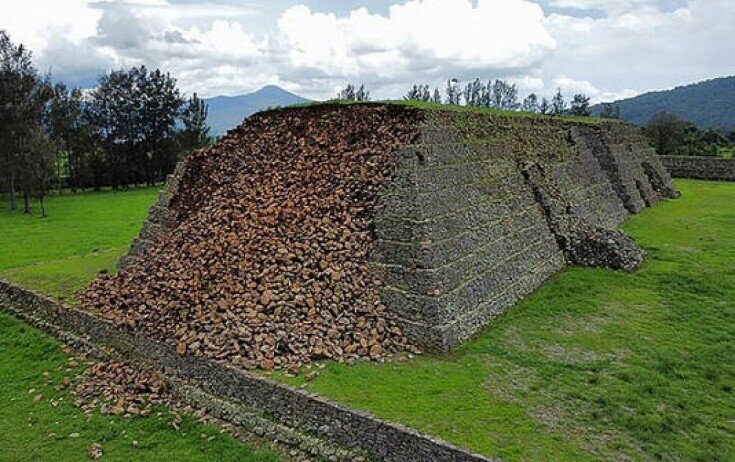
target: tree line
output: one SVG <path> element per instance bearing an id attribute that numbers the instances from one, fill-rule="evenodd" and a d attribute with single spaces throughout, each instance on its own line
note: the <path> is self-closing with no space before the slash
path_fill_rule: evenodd
<path id="1" fill-rule="evenodd" d="M 15 45 L 5 31 L 0 31 L 0 190 L 9 193 L 11 210 L 16 210 L 21 196 L 24 213 L 31 213 L 31 197 L 37 197 L 41 207 L 41 215 L 45 217 L 44 198 L 52 188 L 68 188 L 73 191 L 111 187 L 116 189 L 133 185 L 152 185 L 165 179 L 182 156 L 211 142 L 207 123 L 208 107 L 196 94 L 186 98 L 178 88 L 176 80 L 167 73 L 142 66 L 112 71 L 100 77 L 96 88 L 86 92 L 78 88 L 69 88 L 62 83 L 53 83 L 50 75 L 42 75 L 33 64 L 31 52 L 22 45 Z"/>
<path id="2" fill-rule="evenodd" d="M 428 85 L 416 84 L 403 96 L 403 100 L 453 105 L 459 105 L 515 111 L 521 111 L 549 115 L 570 115 L 583 117 L 590 116 L 590 98 L 580 93 L 573 96 L 572 100 L 568 102 L 559 88 L 551 98 L 540 97 L 533 92 L 521 100 L 517 85 L 502 79 L 489 80 L 485 82 L 478 78 L 463 85 L 460 80 L 452 78 L 447 80 L 443 96 L 439 89 Z M 358 86 L 350 84 L 338 93 L 337 98 L 342 100 L 361 101 L 370 101 L 370 92 L 366 90 L 364 85 Z M 612 118 L 620 118 L 619 108 L 614 108 L 612 104 L 608 104 L 603 107 L 603 117 Z"/>
<path id="3" fill-rule="evenodd" d="M 670 113 L 664 111 L 655 114 L 643 128 L 645 134 L 659 155 L 705 156 L 731 158 L 735 157 L 735 131 L 727 133 L 711 128 L 700 129 L 695 125 Z"/>

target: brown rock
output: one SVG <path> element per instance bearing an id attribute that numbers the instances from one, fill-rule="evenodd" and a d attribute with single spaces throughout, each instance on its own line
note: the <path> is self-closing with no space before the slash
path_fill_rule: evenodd
<path id="1" fill-rule="evenodd" d="M 318 358 L 329 357 L 339 360 L 360 356 L 373 359 L 386 354 L 413 349 L 407 344 L 394 318 L 380 302 L 381 282 L 370 270 L 367 259 L 373 246 L 372 220 L 376 212 L 382 186 L 395 167 L 395 148 L 415 141 L 418 134 L 415 112 L 362 105 L 336 110 L 329 107 L 307 108 L 257 114 L 210 148 L 192 153 L 186 160 L 179 190 L 170 207 L 177 223 L 139 259 L 115 275 L 99 276 L 81 298 L 83 307 L 98 310 L 99 315 L 173 346 L 179 354 L 200 354 L 241 367 L 294 368 Z"/>

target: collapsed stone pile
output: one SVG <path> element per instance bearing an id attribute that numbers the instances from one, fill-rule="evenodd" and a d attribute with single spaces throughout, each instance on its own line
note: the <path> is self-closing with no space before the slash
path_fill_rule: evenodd
<path id="1" fill-rule="evenodd" d="M 165 384 L 154 371 L 138 368 L 134 368 L 127 364 L 111 361 L 92 364 L 86 368 L 74 390 L 75 404 L 88 413 L 98 409 L 104 414 L 147 417 L 155 405 L 168 405 L 173 402 L 170 392 Z"/>
<path id="2" fill-rule="evenodd" d="M 566 237 L 566 251 L 569 259 L 572 263 L 585 266 L 608 268 L 633 272 L 639 269 L 645 260 L 645 251 L 637 245 L 633 238 L 621 231 L 595 227 L 588 227 L 570 232 Z"/>
<path id="3" fill-rule="evenodd" d="M 394 170 L 394 148 L 413 142 L 417 136 L 416 114 L 407 108 L 355 105 L 346 110 L 327 106 L 256 115 L 210 149 L 194 153 L 185 162 L 183 177 L 171 205 L 177 216 L 176 225 L 140 258 L 114 276 L 100 275 L 82 297 L 82 305 L 104 317 L 175 346 L 181 354 L 206 355 L 245 368 L 294 368 L 312 359 L 380 358 L 386 354 L 410 348 L 392 316 L 386 312 L 379 295 L 380 282 L 366 266 L 373 241 L 372 224 L 380 189 Z"/>

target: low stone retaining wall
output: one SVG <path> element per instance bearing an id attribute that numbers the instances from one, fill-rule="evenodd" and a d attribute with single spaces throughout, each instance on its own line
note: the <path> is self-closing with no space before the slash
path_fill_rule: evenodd
<path id="1" fill-rule="evenodd" d="M 710 157 L 680 156 L 660 156 L 661 161 L 666 168 L 673 177 L 712 180 L 735 181 L 735 159 L 727 159 Z"/>
<path id="2" fill-rule="evenodd" d="M 152 367 L 178 382 L 175 391 L 196 406 L 206 405 L 214 416 L 243 427 L 252 432 L 278 438 L 305 451 L 333 460 L 356 460 L 363 454 L 374 460 L 396 462 L 446 461 L 451 462 L 488 462 L 493 460 L 400 425 L 383 421 L 365 412 L 355 411 L 319 396 L 232 368 L 205 358 L 178 355 L 173 348 L 137 335 L 128 329 L 97 318 L 85 312 L 62 304 L 12 283 L 0 279 L 0 307 L 76 348 L 94 352 L 105 357 L 115 357 Z"/>

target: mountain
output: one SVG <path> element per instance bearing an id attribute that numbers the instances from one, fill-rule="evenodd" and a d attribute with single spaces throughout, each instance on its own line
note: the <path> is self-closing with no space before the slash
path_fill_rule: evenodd
<path id="1" fill-rule="evenodd" d="M 295 104 L 310 102 L 311 101 L 275 86 L 267 86 L 253 93 L 234 96 L 220 96 L 206 99 L 209 109 L 208 121 L 211 128 L 211 135 L 216 136 L 224 135 L 227 131 L 241 124 L 244 118 L 259 111 L 278 106 L 287 106 Z"/>
<path id="2" fill-rule="evenodd" d="M 735 131 L 735 76 L 729 76 L 710 80 L 690 85 L 678 87 L 671 90 L 646 93 L 633 98 L 621 100 L 616 102 L 620 107 L 622 117 L 627 120 L 640 125 L 647 123 L 654 114 L 664 110 L 675 115 L 680 118 L 691 122 L 701 128 L 715 128 L 726 131 Z M 592 106 L 592 115 L 599 115 L 602 109 L 602 105 Z"/>

